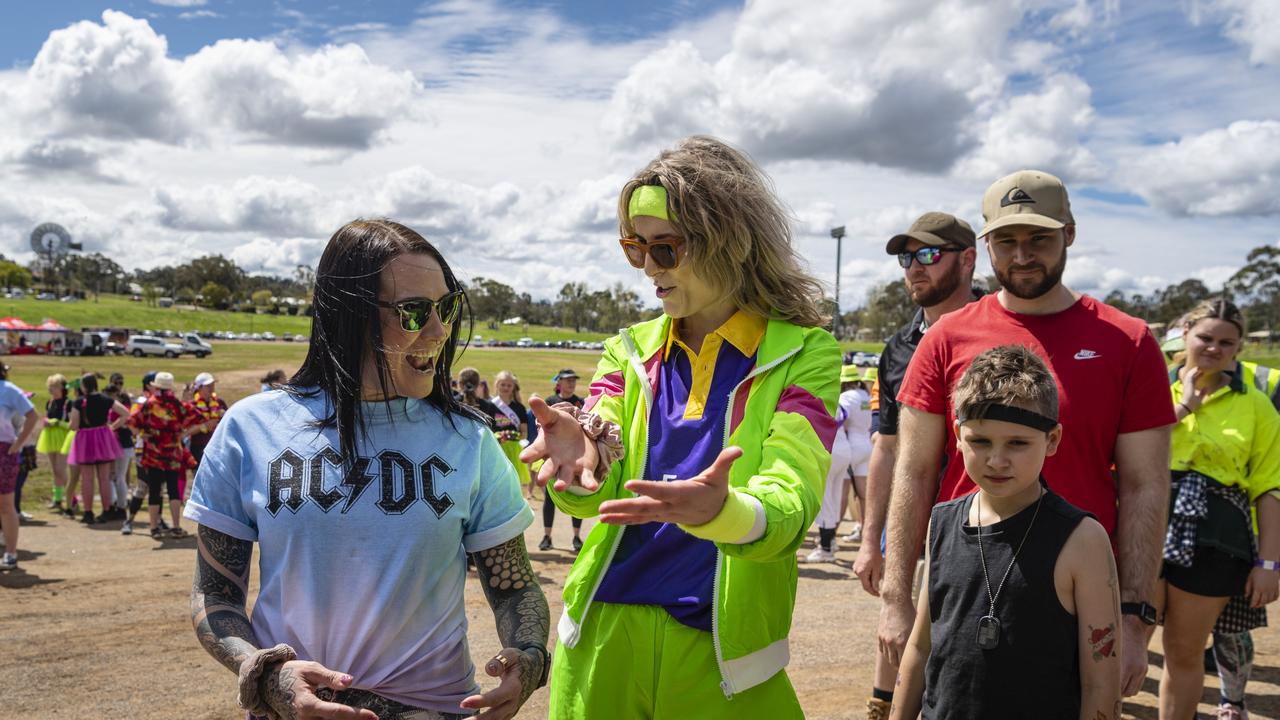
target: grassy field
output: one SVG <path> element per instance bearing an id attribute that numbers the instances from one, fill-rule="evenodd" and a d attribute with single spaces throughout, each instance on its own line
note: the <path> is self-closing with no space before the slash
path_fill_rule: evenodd
<path id="1" fill-rule="evenodd" d="M 586 342 L 601 341 L 615 333 L 585 331 L 577 332 L 571 328 L 551 327 L 532 325 L 498 325 L 492 328 L 486 323 L 476 322 L 472 335 L 474 339 L 510 341 L 516 341 L 527 336 L 536 341 L 550 341 L 573 340 Z"/>
<path id="2" fill-rule="evenodd" d="M 104 294 L 100 297 L 69 303 L 36 300 L 30 297 L 18 299 L 7 298 L 0 301 L 0 306 L 5 316 L 16 316 L 30 324 L 39 324 L 44 318 L 51 318 L 72 329 L 88 326 L 104 326 L 159 330 L 194 331 L 272 332 L 276 334 L 310 334 L 310 317 L 240 313 L 212 310 L 147 307 L 144 303 L 132 301 L 126 296 Z"/>

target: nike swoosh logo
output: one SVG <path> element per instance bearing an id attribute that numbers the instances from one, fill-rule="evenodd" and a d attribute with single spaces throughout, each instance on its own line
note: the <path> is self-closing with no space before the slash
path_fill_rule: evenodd
<path id="1" fill-rule="evenodd" d="M 1100 354 L 1090 350 L 1080 350 L 1074 355 L 1074 359 L 1079 360 L 1095 359 L 1101 357 Z"/>

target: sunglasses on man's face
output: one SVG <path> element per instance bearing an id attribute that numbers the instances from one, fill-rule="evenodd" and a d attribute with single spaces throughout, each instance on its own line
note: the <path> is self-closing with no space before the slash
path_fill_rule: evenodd
<path id="1" fill-rule="evenodd" d="M 456 291 L 447 294 L 437 300 L 426 298 L 412 298 L 393 303 L 378 301 L 374 304 L 380 307 L 394 309 L 398 314 L 402 329 L 408 332 L 419 332 L 426 326 L 434 309 L 441 323 L 447 325 L 457 321 L 461 311 L 463 295 L 462 291 Z"/>
<path id="2" fill-rule="evenodd" d="M 907 251 L 897 253 L 897 258 L 901 267 L 905 269 L 910 267 L 913 261 L 918 261 L 921 265 L 928 266 L 938 263 L 945 252 L 962 252 L 964 248 L 950 247 L 923 247 L 913 252 Z"/>
<path id="3" fill-rule="evenodd" d="M 636 268 L 643 269 L 646 261 L 646 255 L 652 257 L 656 265 L 663 269 L 673 269 L 678 266 L 683 258 L 683 247 L 685 240 L 681 237 L 643 242 L 636 237 L 626 237 L 619 240 L 620 244 L 629 263 Z"/>

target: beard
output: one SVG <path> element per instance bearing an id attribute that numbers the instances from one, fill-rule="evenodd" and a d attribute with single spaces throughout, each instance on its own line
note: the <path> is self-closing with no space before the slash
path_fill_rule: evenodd
<path id="1" fill-rule="evenodd" d="M 1036 268 L 1043 271 L 1043 277 L 1038 280 L 1026 278 L 1015 279 L 1010 268 L 1003 270 L 992 265 L 998 281 L 1003 288 L 1012 295 L 1021 299 L 1031 300 L 1041 297 L 1059 284 L 1065 269 L 1066 257 L 1066 247 L 1064 247 L 1061 254 L 1054 264 L 1047 266 L 1037 264 L 1020 270 Z"/>
<path id="2" fill-rule="evenodd" d="M 959 263 L 953 265 L 951 269 L 935 282 L 930 282 L 926 288 L 918 291 L 913 288 L 909 282 L 907 286 L 908 292 L 913 302 L 918 306 L 924 308 L 935 306 L 944 301 L 953 294 L 960 284 L 961 280 L 961 275 Z"/>

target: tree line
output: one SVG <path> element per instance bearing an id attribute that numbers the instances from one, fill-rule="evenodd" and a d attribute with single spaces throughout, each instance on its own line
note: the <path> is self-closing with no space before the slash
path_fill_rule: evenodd
<path id="1" fill-rule="evenodd" d="M 534 325 L 570 327 L 579 333 L 584 330 L 611 333 L 640 320 L 657 314 L 659 310 L 646 308 L 637 293 L 620 283 L 604 289 L 593 289 L 585 283 L 573 282 L 564 284 L 554 299 L 534 300 L 528 292 L 518 292 L 507 284 L 486 277 L 477 277 L 465 286 L 473 316 L 477 323 L 493 328 L 507 320 L 517 320 L 523 324 Z"/>
<path id="2" fill-rule="evenodd" d="M 131 294 L 135 284 L 144 303 L 155 306 L 162 297 L 213 309 L 292 314 L 309 312 L 311 294 L 314 283 L 314 268 L 299 265 L 292 276 L 251 275 L 233 261 L 219 254 L 206 255 L 181 264 L 129 271 L 101 253 L 68 255 L 50 269 L 39 260 L 25 267 L 0 255 L 0 286 L 25 289 L 39 288 L 59 294 L 68 293 L 83 297 L 100 294 Z M 526 324 L 571 327 L 578 331 L 612 332 L 658 312 L 656 308 L 646 309 L 637 294 L 620 283 L 600 290 L 581 282 L 566 283 L 554 299 L 534 300 L 531 295 L 492 278 L 478 277 L 464 284 L 476 324 L 494 326 L 516 317 Z"/>
<path id="3" fill-rule="evenodd" d="M 141 299 L 149 305 L 156 305 L 163 296 L 180 303 L 194 304 L 216 309 L 296 313 L 308 304 L 314 273 L 310 268 L 301 265 L 292 277 L 250 275 L 228 258 L 217 254 L 203 256 L 182 264 L 129 271 L 102 253 L 68 255 L 60 259 L 51 267 L 40 259 L 25 267 L 0 255 L 0 281 L 6 288 L 40 288 L 60 295 L 67 293 L 83 297 L 101 294 L 132 294 L 134 284 L 139 288 Z"/>

